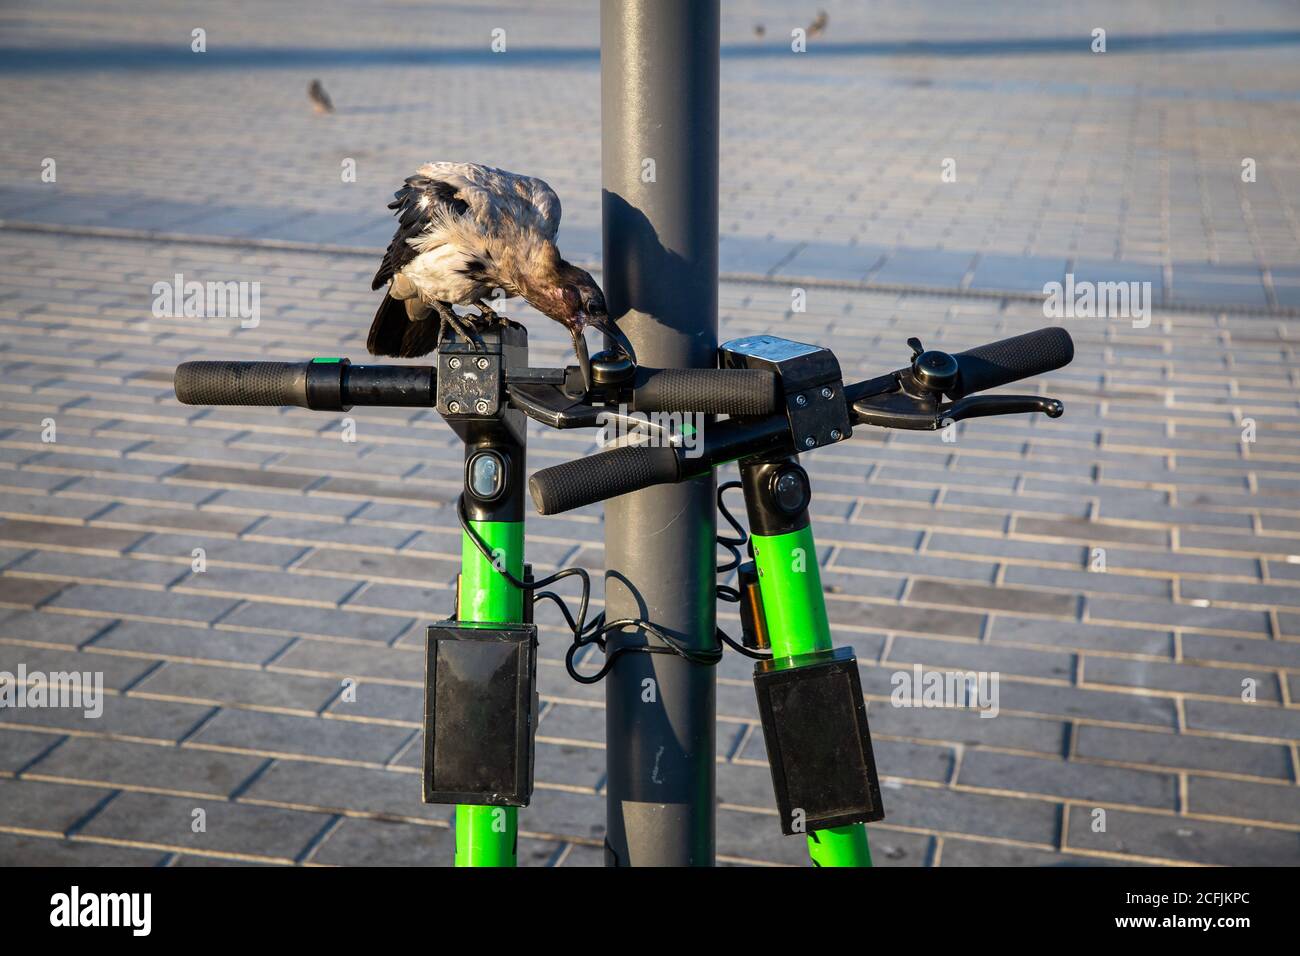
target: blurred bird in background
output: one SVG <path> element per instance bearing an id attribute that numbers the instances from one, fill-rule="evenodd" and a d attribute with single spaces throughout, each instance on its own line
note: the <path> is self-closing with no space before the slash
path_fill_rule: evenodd
<path id="1" fill-rule="evenodd" d="M 766 32 L 764 24 L 760 23 L 755 23 L 753 29 L 755 37 L 760 38 L 764 37 Z"/>
<path id="2" fill-rule="evenodd" d="M 560 200 L 543 180 L 473 163 L 436 162 L 423 165 L 396 193 L 390 207 L 399 218 L 399 225 L 371 287 L 389 286 L 372 322 L 367 342 L 367 351 L 376 356 L 419 357 L 436 349 L 445 325 L 472 344 L 480 344 L 476 331 L 507 320 L 497 314 L 485 300 L 498 288 L 508 297 L 521 296 L 538 311 L 565 326 L 571 336 L 586 385 L 591 386 L 590 360 L 582 332 L 589 327 L 610 335 L 633 361 L 632 347 L 608 315 L 603 293 L 590 274 L 562 259 L 555 242 L 561 215 Z M 456 314 L 452 305 L 476 307 L 477 316 Z"/>
<path id="3" fill-rule="evenodd" d="M 308 90 L 308 95 L 313 105 L 314 110 L 319 114 L 330 114 L 334 112 L 334 107 L 330 98 L 319 79 L 313 79 Z"/>
<path id="4" fill-rule="evenodd" d="M 808 38 L 814 38 L 822 36 L 828 23 L 828 16 L 827 12 L 823 10 L 819 10 L 816 16 L 807 29 L 806 34 Z"/>

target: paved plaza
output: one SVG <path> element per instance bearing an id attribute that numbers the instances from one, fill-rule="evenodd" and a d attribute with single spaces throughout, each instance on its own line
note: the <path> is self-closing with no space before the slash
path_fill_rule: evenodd
<path id="1" fill-rule="evenodd" d="M 1075 337 L 1074 363 L 1024 387 L 1065 401 L 1064 418 L 966 421 L 954 435 L 874 431 L 808 457 L 822 570 L 834 633 L 860 660 L 887 817 L 870 830 L 877 865 L 1300 864 L 1300 9 L 1288 3 L 816 3 L 796 18 L 789 2 L 723 4 L 720 335 L 767 333 L 831 345 L 853 381 L 904 365 L 909 335 L 949 352 L 1059 322 Z M 0 864 L 449 864 L 451 808 L 420 803 L 423 626 L 449 613 L 461 547 L 454 509 L 462 469 L 458 442 L 432 410 L 357 409 L 350 413 L 180 406 L 171 393 L 171 369 L 187 359 L 364 358 L 374 270 L 394 227 L 384 203 L 425 159 L 470 159 L 547 178 L 564 202 L 561 250 L 600 275 L 599 33 L 595 2 L 357 5 L 22 1 L 0 12 L 0 671 L 101 671 L 104 711 L 0 708 Z M 560 617 L 543 605 L 536 795 L 520 816 L 521 865 L 600 865 L 604 820 L 604 691 L 567 678 Z M 718 668 L 717 852 L 721 864 L 806 864 L 803 841 L 780 835 L 747 661 L 729 653 Z M 891 707 L 891 676 L 914 667 L 998 673 L 1001 712 Z M 540 573 L 575 564 L 603 569 L 601 510 L 528 518 L 528 558 Z M 186 280 L 259 283 L 259 323 L 156 315 L 154 283 Z M 1044 284 L 1074 281 L 1151 283 L 1147 316 L 1044 318 Z M 530 429 L 531 468 L 593 452 L 595 435 Z M 532 363 L 558 365 L 569 353 L 558 326 L 532 324 Z M 827 33 L 791 54 L 788 35 L 823 7 Z M 338 109 L 315 116 L 305 92 L 320 77 Z M 1106 29 L 1107 52 L 1091 52 L 1093 29 Z M 193 29 L 205 30 L 207 52 L 191 52 Z"/>

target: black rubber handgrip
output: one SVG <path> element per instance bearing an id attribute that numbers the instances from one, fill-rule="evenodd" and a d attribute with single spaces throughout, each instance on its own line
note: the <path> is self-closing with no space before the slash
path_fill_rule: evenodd
<path id="1" fill-rule="evenodd" d="M 947 393 L 953 399 L 1051 371 L 1068 364 L 1074 356 L 1074 346 L 1069 333 L 1062 327 L 1049 327 L 982 346 L 954 355 L 960 369 L 955 388 Z"/>
<path id="2" fill-rule="evenodd" d="M 754 416 L 770 414 L 778 408 L 776 378 L 771 372 L 761 369 L 700 369 L 678 368 L 661 369 L 639 368 L 636 375 L 632 409 L 638 411 L 657 411 Z"/>
<path id="3" fill-rule="evenodd" d="M 178 365 L 174 378 L 174 391 L 179 402 L 194 405 L 309 406 L 307 388 L 308 363 L 255 362 L 239 361 L 194 361 Z"/>
<path id="4" fill-rule="evenodd" d="M 675 482 L 680 477 L 678 451 L 669 447 L 626 446 L 537 471 L 529 480 L 529 489 L 537 511 L 543 515 L 552 515 L 659 484 Z"/>

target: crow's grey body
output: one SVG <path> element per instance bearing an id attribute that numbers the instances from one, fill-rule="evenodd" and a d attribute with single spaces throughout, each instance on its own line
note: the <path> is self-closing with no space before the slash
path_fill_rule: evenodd
<path id="1" fill-rule="evenodd" d="M 558 197 L 544 181 L 477 164 L 439 162 L 426 164 L 397 191 L 390 206 L 399 218 L 399 227 L 374 278 L 371 288 L 390 287 L 373 323 L 367 345 L 372 354 L 412 357 L 425 354 L 436 347 L 441 322 L 430 321 L 433 313 L 463 332 L 466 326 L 496 318 L 484 302 L 499 287 L 507 297 L 527 297 L 552 258 L 559 261 L 554 242 L 562 213 Z M 473 321 L 452 311 L 451 305 L 478 306 L 481 316 Z"/>

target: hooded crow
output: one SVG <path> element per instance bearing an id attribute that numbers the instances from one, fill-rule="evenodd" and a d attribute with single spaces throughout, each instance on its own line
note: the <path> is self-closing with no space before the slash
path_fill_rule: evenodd
<path id="1" fill-rule="evenodd" d="M 603 293 L 590 274 L 562 259 L 555 242 L 561 215 L 560 200 L 543 180 L 471 163 L 438 162 L 426 164 L 399 189 L 389 206 L 399 218 L 399 226 L 371 286 L 373 290 L 388 285 L 369 332 L 367 350 L 377 356 L 419 357 L 436 349 L 444 324 L 471 343 L 477 343 L 476 330 L 503 321 L 485 301 L 497 287 L 509 297 L 522 297 L 541 313 L 567 327 L 587 386 L 591 385 L 590 363 L 583 333 L 588 326 L 611 336 L 631 359 L 631 346 L 608 315 Z M 476 307 L 477 316 L 456 314 L 452 305 Z"/>

